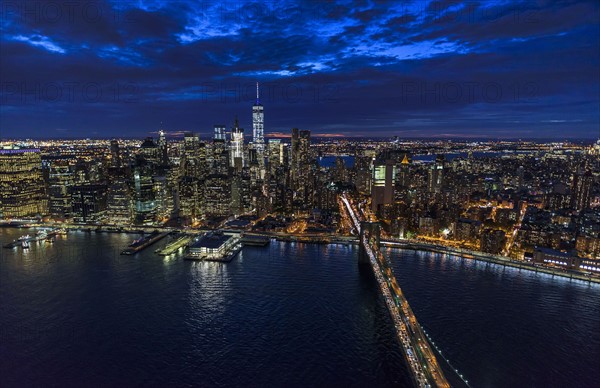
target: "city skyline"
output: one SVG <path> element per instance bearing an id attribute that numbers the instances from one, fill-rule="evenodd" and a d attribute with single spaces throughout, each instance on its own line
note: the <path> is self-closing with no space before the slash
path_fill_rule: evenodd
<path id="1" fill-rule="evenodd" d="M 600 360 L 600 122 L 600 2 L 596 0 L 447 1 L 313 0 L 176 0 L 4 0 L 0 2 L 0 372 L 0 386 L 115 386 L 334 387 L 355 386 L 440 388 L 479 387 L 597 386 L 600 371 L 591 360 Z"/>
<path id="2" fill-rule="evenodd" d="M 218 4 L 207 2 L 180 3 L 178 7 L 159 1 L 141 4 L 101 1 L 77 5 L 67 2 L 4 2 L 1 12 L 2 33 L 0 138 L 77 138 L 144 137 L 157 131 L 162 121 L 167 133 L 195 132 L 209 135 L 215 123 L 230 122 L 239 115 L 241 127 L 252 129 L 252 120 L 247 111 L 255 100 L 256 81 L 261 83 L 261 102 L 265 107 L 264 137 L 288 132 L 293 126 L 312 130 L 313 136 L 433 138 L 450 139 L 596 139 L 600 134 L 598 51 L 599 5 L 595 1 L 567 2 L 472 3 L 432 2 L 392 3 L 350 2 L 337 4 L 248 2 Z"/>

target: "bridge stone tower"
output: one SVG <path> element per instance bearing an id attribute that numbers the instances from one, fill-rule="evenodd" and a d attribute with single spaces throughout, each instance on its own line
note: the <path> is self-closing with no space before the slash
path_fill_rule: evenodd
<path id="1" fill-rule="evenodd" d="M 369 263 L 369 258 L 365 248 L 362 242 L 364 236 L 371 244 L 374 251 L 379 251 L 380 247 L 380 239 L 381 225 L 379 222 L 375 222 L 361 221 L 361 225 L 359 251 L 359 263 Z"/>

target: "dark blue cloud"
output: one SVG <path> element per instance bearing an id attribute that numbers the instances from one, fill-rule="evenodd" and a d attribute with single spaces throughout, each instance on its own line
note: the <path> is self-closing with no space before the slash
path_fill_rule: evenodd
<path id="1" fill-rule="evenodd" d="M 32 136 L 142 136 L 155 131 L 160 122 L 173 131 L 189 130 L 209 134 L 214 123 L 231 122 L 237 114 L 243 125 L 249 129 L 255 81 L 261 81 L 266 115 L 266 132 L 288 132 L 291 126 L 350 135 L 476 137 L 596 138 L 600 136 L 600 6 L 597 1 L 510 1 L 482 2 L 428 1 L 402 2 L 379 1 L 301 2 L 273 1 L 191 2 L 158 0 L 141 2 L 4 0 L 0 7 L 0 100 L 0 137 Z"/>

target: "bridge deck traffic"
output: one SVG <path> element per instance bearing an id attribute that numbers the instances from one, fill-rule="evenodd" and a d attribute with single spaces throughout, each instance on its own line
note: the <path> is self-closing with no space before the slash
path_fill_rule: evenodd
<path id="1" fill-rule="evenodd" d="M 395 327 L 397 336 L 400 342 L 414 381 L 420 387 L 450 387 L 421 327 L 418 322 L 398 284 L 392 270 L 385 257 L 381 252 L 374 236 L 369 236 L 365 233 L 361 233 L 361 222 L 363 218 L 344 193 L 342 200 L 355 228 L 361 236 L 360 241 L 361 246 L 365 253 L 371 266 L 380 289 L 385 299 L 387 307 Z"/>

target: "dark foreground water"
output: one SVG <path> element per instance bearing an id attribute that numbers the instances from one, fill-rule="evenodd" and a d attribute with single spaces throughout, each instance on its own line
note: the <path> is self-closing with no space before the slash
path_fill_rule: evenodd
<path id="1" fill-rule="evenodd" d="M 229 264 L 189 262 L 175 257 L 165 258 L 152 254 L 166 239 L 133 257 L 118 255 L 134 236 L 122 234 L 89 234 L 78 232 L 53 244 L 35 243 L 29 251 L 1 249 L 0 268 L 0 386 L 164 386 L 169 385 L 238 386 L 405 386 L 410 382 L 384 306 L 370 272 L 357 266 L 357 248 L 340 245 L 313 245 L 273 242 L 266 248 L 247 248 Z M 430 254 L 390 251 L 401 284 L 418 318 L 442 350 L 474 387 L 540 386 L 597 386 L 600 376 L 600 287 Z M 25 232 L 17 229 L 0 229 L 0 241 L 7 242 Z"/>

